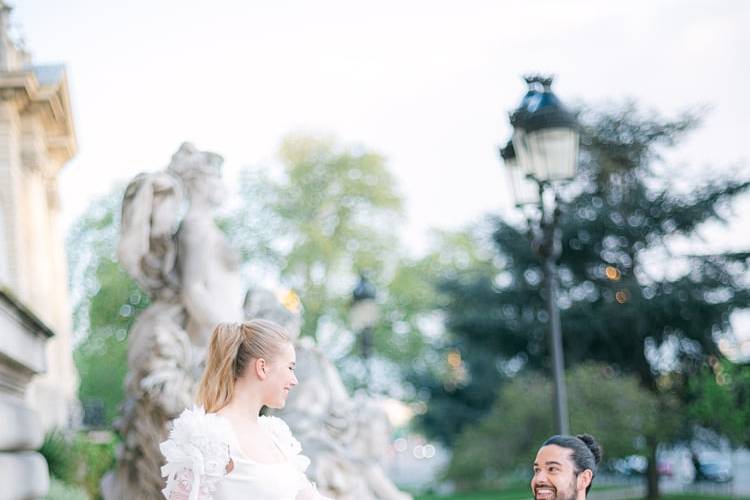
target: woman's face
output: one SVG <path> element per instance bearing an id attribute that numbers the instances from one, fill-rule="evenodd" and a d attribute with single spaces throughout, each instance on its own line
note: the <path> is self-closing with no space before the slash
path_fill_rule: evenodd
<path id="1" fill-rule="evenodd" d="M 267 364 L 267 376 L 264 381 L 265 391 L 265 398 L 264 404 L 271 408 L 279 409 L 284 407 L 289 393 L 292 387 L 296 386 L 298 382 L 294 372 L 296 363 L 296 354 L 292 343 L 286 343 L 281 346 L 280 351 L 271 362 Z"/>

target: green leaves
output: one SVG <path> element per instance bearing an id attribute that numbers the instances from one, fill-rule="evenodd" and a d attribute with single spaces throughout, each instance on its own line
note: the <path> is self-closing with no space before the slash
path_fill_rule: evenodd
<path id="1" fill-rule="evenodd" d="M 452 461 L 447 473 L 449 478 L 474 486 L 496 486 L 499 479 L 510 471 L 521 469 L 530 470 L 534 455 L 545 439 L 554 434 L 553 401 L 553 389 L 551 380 L 535 372 L 529 372 L 514 378 L 502 387 L 489 413 L 476 425 L 466 429 L 457 440 Z M 662 415 L 657 414 L 658 403 L 655 396 L 641 387 L 636 377 L 619 374 L 606 365 L 585 363 L 568 372 L 566 378 L 569 400 L 571 433 L 591 433 L 605 449 L 605 459 L 610 460 L 631 454 L 644 454 L 642 435 L 654 432 Z"/>
<path id="2" fill-rule="evenodd" d="M 66 245 L 69 262 L 69 271 L 76 339 L 74 358 L 80 377 L 79 396 L 84 406 L 93 400 L 104 405 L 105 421 L 100 425 L 109 425 L 116 418 L 124 393 L 124 380 L 127 369 L 127 335 L 130 327 L 138 313 L 149 304 L 148 298 L 127 275 L 115 260 L 115 250 L 119 235 L 119 207 L 122 197 L 123 187 L 115 186 L 108 195 L 94 201 L 69 232 Z"/>
<path id="3" fill-rule="evenodd" d="M 237 196 L 230 200 L 218 224 L 227 234 L 233 247 L 239 249 L 244 263 L 243 273 L 247 286 L 255 286 L 270 274 L 300 295 L 304 308 L 303 334 L 315 337 L 322 328 L 350 335 L 348 324 L 351 287 L 359 271 L 367 271 L 378 286 L 384 311 L 375 332 L 376 352 L 383 359 L 406 362 L 421 351 L 423 343 L 415 311 L 430 301 L 426 276 L 418 276 L 400 264 L 402 252 L 397 235 L 402 209 L 402 200 L 383 157 L 359 146 L 341 145 L 328 138 L 298 135 L 287 137 L 280 149 L 281 173 L 275 176 L 263 169 L 247 169 L 241 173 Z M 71 229 L 67 242 L 76 331 L 78 335 L 75 357 L 81 377 L 80 396 L 83 401 L 96 400 L 104 403 L 107 422 L 111 424 L 123 395 L 123 382 L 126 372 L 127 334 L 134 319 L 149 303 L 148 298 L 116 263 L 115 250 L 119 235 L 119 217 L 123 188 L 117 185 L 107 196 L 95 201 Z M 395 294 L 386 291 L 391 280 L 399 281 Z M 421 298 L 412 297 L 420 289 Z"/>
<path id="4" fill-rule="evenodd" d="M 367 271 L 382 284 L 382 272 L 397 253 L 398 243 L 394 230 L 402 209 L 402 200 L 396 191 L 395 182 L 380 155 L 354 146 L 341 146 L 331 139 L 302 135 L 292 135 L 283 140 L 279 155 L 283 171 L 277 179 L 262 172 L 249 170 L 243 175 L 241 194 L 242 202 L 232 216 L 231 229 L 233 240 L 246 242 L 244 256 L 250 261 L 268 258 L 269 263 L 278 266 L 281 281 L 292 288 L 300 295 L 304 309 L 303 335 L 316 336 L 323 316 L 341 326 L 345 318 L 349 289 L 331 286 L 335 283 L 353 282 L 358 271 Z"/>
<path id="5" fill-rule="evenodd" d="M 698 376 L 692 377 L 689 382 L 690 402 L 688 406 L 688 413 L 693 420 L 700 425 L 713 430 L 727 437 L 734 446 L 750 446 L 750 364 L 735 364 L 728 360 L 715 357 L 711 357 L 701 370 Z"/>
<path id="6" fill-rule="evenodd" d="M 685 402 L 687 381 L 709 355 L 718 355 L 716 335 L 730 328 L 729 318 L 734 311 L 750 307 L 750 295 L 742 282 L 750 263 L 745 254 L 687 255 L 672 251 L 675 239 L 690 240 L 702 223 L 718 220 L 732 201 L 750 189 L 750 180 L 738 178 L 696 183 L 695 189 L 685 193 L 670 188 L 670 172 L 661 159 L 664 149 L 673 146 L 700 122 L 693 112 L 673 120 L 641 112 L 634 104 L 628 104 L 619 109 L 585 111 L 581 115 L 583 127 L 579 176 L 562 194 L 560 223 L 563 249 L 559 264 L 560 286 L 559 300 L 566 365 L 571 366 L 590 360 L 610 364 L 616 371 L 633 375 L 670 408 L 675 400 Z M 450 299 L 445 302 L 448 328 L 454 334 L 452 347 L 460 351 L 470 374 L 461 391 L 487 393 L 474 411 L 487 412 L 495 386 L 507 378 L 498 367 L 515 359 L 526 369 L 549 370 L 548 316 L 542 294 L 543 282 L 538 259 L 532 252 L 522 229 L 498 218 L 494 223 L 495 260 L 502 267 L 494 272 L 464 273 L 441 282 L 440 290 Z M 441 419 L 425 417 L 426 429 L 449 443 L 455 436 L 444 433 L 448 429 L 461 429 L 466 401 L 461 392 L 448 393 L 437 391 L 431 397 L 440 401 L 437 410 L 444 419 L 457 419 L 453 424 L 432 428 L 430 423 Z M 452 397 L 459 412 L 443 411 Z"/>

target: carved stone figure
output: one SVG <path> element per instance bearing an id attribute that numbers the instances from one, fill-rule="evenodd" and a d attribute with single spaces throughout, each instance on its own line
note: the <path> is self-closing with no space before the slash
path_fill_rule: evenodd
<path id="1" fill-rule="evenodd" d="M 323 494 L 339 500 L 411 500 L 411 496 L 398 490 L 384 472 L 382 460 L 386 454 L 392 429 L 383 408 L 376 400 L 366 397 L 350 397 L 336 369 L 310 337 L 298 339 L 301 324 L 299 306 L 295 307 L 295 301 L 282 297 L 282 301 L 268 290 L 255 290 L 248 293 L 245 304 L 246 317 L 262 317 L 283 324 L 296 339 L 297 363 L 296 370 L 300 383 L 289 395 L 285 408 L 279 412 L 290 427 L 311 460 L 308 475 Z"/>
<path id="2" fill-rule="evenodd" d="M 137 175 L 126 189 L 122 207 L 121 234 L 117 255 L 122 266 L 151 298 L 151 305 L 139 315 L 129 334 L 126 397 L 122 414 L 116 425 L 123 438 L 116 468 L 103 479 L 102 489 L 105 500 L 159 499 L 164 485 L 159 471 L 164 460 L 157 445 L 167 437 L 167 423 L 193 403 L 208 338 L 215 324 L 259 317 L 277 321 L 297 339 L 301 325 L 299 299 L 291 294 L 280 298 L 267 290 L 252 290 L 243 298 L 238 259 L 214 221 L 214 211 L 225 197 L 220 171 L 222 158 L 214 153 L 199 151 L 187 142 L 180 147 L 164 171 Z M 389 441 L 390 426 L 381 406 L 369 399 L 351 399 L 336 369 L 309 338 L 297 342 L 297 362 L 300 384 L 290 395 L 283 415 L 313 462 L 309 477 L 317 483 L 321 492 L 339 500 L 408 500 L 412 497 L 398 491 L 384 473 L 380 463 Z"/>
<path id="3" fill-rule="evenodd" d="M 159 499 L 163 485 L 160 470 L 163 461 L 157 445 L 167 437 L 166 423 L 192 404 L 196 385 L 202 366 L 204 350 L 213 325 L 221 321 L 241 321 L 243 293 L 239 273 L 239 260 L 214 222 L 214 212 L 226 195 L 221 180 L 222 157 L 213 153 L 199 151 L 192 145 L 186 142 L 177 150 L 165 171 L 137 175 L 127 187 L 122 206 L 121 237 L 118 248 L 118 257 L 121 265 L 151 297 L 151 304 L 136 320 L 129 334 L 126 397 L 122 414 L 116 425 L 124 440 L 118 455 L 117 468 L 102 482 L 106 500 Z"/>

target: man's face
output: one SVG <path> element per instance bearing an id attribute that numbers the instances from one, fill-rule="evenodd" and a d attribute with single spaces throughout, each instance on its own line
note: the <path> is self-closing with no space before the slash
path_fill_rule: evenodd
<path id="1" fill-rule="evenodd" d="M 534 474 L 531 481 L 531 487 L 535 500 L 574 500 L 578 499 L 579 484 L 572 458 L 572 450 L 556 445 L 548 445 L 543 447 L 538 451 L 533 468 Z M 583 495 L 579 498 L 585 498 L 585 486 L 583 486 Z"/>

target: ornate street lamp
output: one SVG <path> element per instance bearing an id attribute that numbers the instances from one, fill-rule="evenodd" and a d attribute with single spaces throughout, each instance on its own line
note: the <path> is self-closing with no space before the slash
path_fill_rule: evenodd
<path id="1" fill-rule="evenodd" d="M 511 114 L 510 121 L 514 128 L 512 141 L 519 163 L 526 173 L 541 182 L 561 181 L 573 179 L 576 171 L 579 141 L 578 126 L 575 116 L 566 109 L 551 90 L 552 77 L 529 76 L 524 79 L 530 87 L 518 109 Z"/>
<path id="2" fill-rule="evenodd" d="M 529 205 L 538 205 L 540 198 L 539 186 L 533 179 L 528 177 L 525 171 L 518 162 L 512 140 L 509 140 L 505 146 L 500 149 L 500 154 L 505 164 L 514 199 L 517 207 L 522 208 Z"/>
<path id="3" fill-rule="evenodd" d="M 578 125 L 574 115 L 565 108 L 551 89 L 553 78 L 541 76 L 529 76 L 524 78 L 529 87 L 519 106 L 510 116 L 513 133 L 512 138 L 500 152 L 509 174 L 517 206 L 535 205 L 540 213 L 537 221 L 528 220 L 532 247 L 543 263 L 554 379 L 556 425 L 558 434 L 569 434 L 566 388 L 564 378 L 564 363 L 559 309 L 557 304 L 558 288 L 557 264 L 561 251 L 560 231 L 557 225 L 559 213 L 555 184 L 573 178 L 577 168 L 579 141 Z M 552 197 L 544 195 L 551 191 Z"/>
<path id="4" fill-rule="evenodd" d="M 370 376 L 370 359 L 373 353 L 374 345 L 373 330 L 378 320 L 379 310 L 376 300 L 376 290 L 374 285 L 368 280 L 364 274 L 360 274 L 359 280 L 352 293 L 352 303 L 350 311 L 350 323 L 353 330 L 358 335 L 360 351 L 364 364 L 366 372 L 365 388 L 369 388 Z"/>

